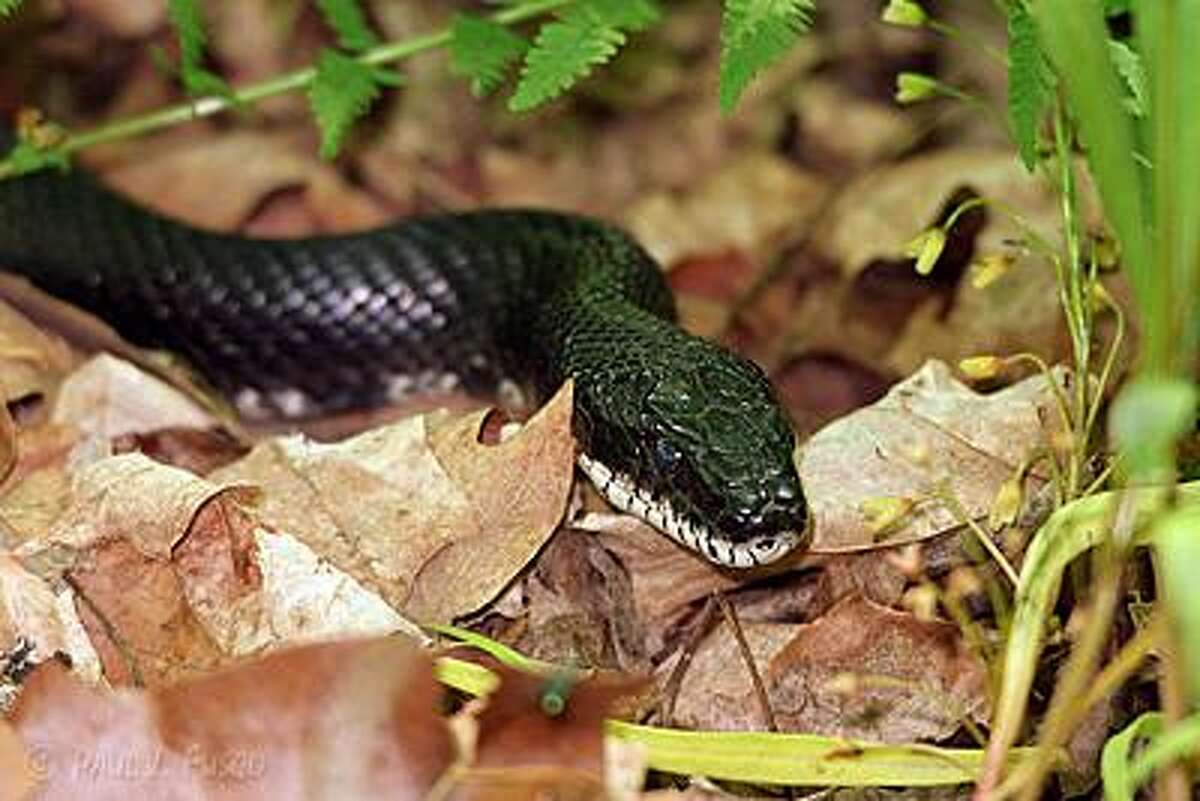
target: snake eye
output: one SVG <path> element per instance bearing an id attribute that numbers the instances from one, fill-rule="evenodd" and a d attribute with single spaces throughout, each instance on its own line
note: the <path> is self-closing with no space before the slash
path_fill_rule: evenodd
<path id="1" fill-rule="evenodd" d="M 677 466 L 682 457 L 681 452 L 671 443 L 665 439 L 660 438 L 655 442 L 654 451 L 654 457 L 656 464 L 661 472 L 665 473 L 670 472 Z"/>

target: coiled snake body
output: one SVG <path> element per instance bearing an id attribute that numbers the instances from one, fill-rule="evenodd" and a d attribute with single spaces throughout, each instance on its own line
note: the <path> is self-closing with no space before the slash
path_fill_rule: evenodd
<path id="1" fill-rule="evenodd" d="M 579 465 L 609 500 L 720 565 L 743 567 L 771 562 L 803 543 L 808 514 L 793 460 L 794 435 L 762 371 L 751 363 L 675 327 L 673 300 L 653 260 L 625 234 L 596 220 L 539 211 L 488 211 L 420 217 L 359 234 L 270 241 L 203 231 L 138 206 L 81 174 L 40 173 L 0 183 L 0 269 L 19 272 L 47 291 L 101 316 L 132 342 L 180 352 L 234 401 L 244 414 L 298 417 L 389 402 L 415 390 L 460 388 L 485 396 L 510 379 L 545 397 L 569 376 L 574 376 Z"/>

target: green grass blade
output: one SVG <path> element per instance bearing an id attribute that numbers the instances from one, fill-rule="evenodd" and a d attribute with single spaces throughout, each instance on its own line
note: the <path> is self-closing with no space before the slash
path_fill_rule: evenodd
<path id="1" fill-rule="evenodd" d="M 1170 304 L 1143 309 L 1148 339 L 1147 357 L 1153 365 L 1165 361 L 1175 369 L 1191 368 L 1197 337 L 1196 313 L 1197 273 L 1200 268 L 1200 127 L 1200 73 L 1196 60 L 1196 48 L 1200 38 L 1200 0 L 1156 1 L 1135 4 L 1135 26 L 1147 73 L 1150 95 L 1151 158 L 1154 165 L 1153 190 L 1154 226 L 1156 237 L 1155 281 L 1164 285 L 1160 291 Z M 1153 349 L 1157 342 L 1164 351 L 1160 354 Z"/>
<path id="2" fill-rule="evenodd" d="M 1200 562 L 1200 508 L 1189 506 L 1169 512 L 1156 524 L 1154 535 L 1159 557 L 1155 562 L 1163 583 L 1163 592 L 1174 641 L 1179 648 L 1192 699 L 1200 698 L 1200 582 L 1196 581 L 1195 571 Z"/>
<path id="3" fill-rule="evenodd" d="M 1045 624 L 1052 614 L 1065 569 L 1074 559 L 1098 544 L 1106 537 L 1118 493 L 1104 493 L 1077 500 L 1058 509 L 1035 534 L 1027 550 L 1018 583 L 1012 622 L 1005 651 L 1001 685 L 994 715 L 992 736 L 988 747 L 990 770 L 1017 739 L 1037 666 Z M 1142 530 L 1152 514 L 1161 508 L 1161 489 L 1153 488 L 1145 490 L 1131 490 L 1135 516 L 1133 530 Z M 1194 508 L 1200 504 L 1200 481 L 1178 486 L 1178 502 L 1182 508 Z"/>
<path id="4" fill-rule="evenodd" d="M 973 780 L 982 765 L 983 751 L 978 749 L 947 749 L 921 745 L 889 745 L 814 735 L 743 732 L 699 732 L 649 727 L 618 721 L 608 721 L 607 732 L 618 739 L 644 745 L 650 768 L 667 772 L 754 783 L 800 786 L 904 786 L 909 787 L 962 784 Z M 1028 754 L 1027 749 L 1018 749 L 1009 754 L 1010 768 Z"/>
<path id="5" fill-rule="evenodd" d="M 1101 774 L 1106 801 L 1133 801 L 1138 785 L 1131 772 L 1132 748 L 1137 740 L 1157 735 L 1162 729 L 1162 714 L 1155 712 L 1149 712 L 1141 715 L 1119 733 L 1108 739 L 1103 749 L 1101 763 Z"/>
<path id="6" fill-rule="evenodd" d="M 1133 158 L 1136 138 L 1132 119 L 1122 103 L 1123 92 L 1119 77 L 1111 61 L 1102 7 L 1098 0 L 1040 0 L 1032 5 L 1044 47 L 1067 88 L 1069 104 L 1087 150 L 1088 163 L 1097 184 L 1108 219 L 1121 244 L 1124 259 L 1142 304 L 1163 303 L 1162 299 L 1151 299 L 1156 290 L 1147 223 L 1148 191 L 1139 167 Z"/>

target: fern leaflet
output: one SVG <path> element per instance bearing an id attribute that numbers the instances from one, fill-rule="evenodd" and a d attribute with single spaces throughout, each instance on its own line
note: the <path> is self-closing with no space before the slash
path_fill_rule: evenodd
<path id="1" fill-rule="evenodd" d="M 203 66 L 205 48 L 207 41 L 202 14 L 195 0 L 168 0 L 168 19 L 178 38 L 180 50 L 180 76 L 186 91 L 191 95 L 219 94 L 229 96 L 231 91 L 223 79 Z"/>
<path id="2" fill-rule="evenodd" d="M 1026 168 L 1032 172 L 1039 160 L 1038 137 L 1041 121 L 1050 98 L 1051 73 L 1038 42 L 1035 21 L 1022 2 L 1013 3 L 1008 20 L 1008 111 L 1020 157 Z"/>
<path id="3" fill-rule="evenodd" d="M 397 85 L 400 81 L 399 76 L 392 72 L 364 64 L 349 56 L 326 47 L 319 54 L 316 66 L 316 75 L 309 89 L 310 103 L 321 134 L 320 152 L 323 158 L 331 159 L 336 157 L 351 126 L 367 112 L 380 93 L 380 85 Z"/>
<path id="4" fill-rule="evenodd" d="M 450 47 L 452 71 L 470 80 L 472 92 L 478 97 L 488 94 L 502 82 L 508 67 L 525 53 L 528 47 L 527 42 L 501 25 L 476 16 L 459 13 L 454 18 Z"/>
<path id="5" fill-rule="evenodd" d="M 750 81 L 760 72 L 783 56 L 792 46 L 800 34 L 810 27 L 814 8 L 813 0 L 725 0 L 721 31 L 721 53 L 719 99 L 722 110 L 728 113 L 733 109 Z"/>
<path id="6" fill-rule="evenodd" d="M 625 31 L 639 31 L 658 19 L 658 6 L 650 0 L 580 0 L 558 13 L 556 20 L 541 26 L 532 48 L 527 52 L 518 87 L 509 101 L 509 108 L 514 111 L 526 111 L 556 97 L 590 73 L 593 67 L 609 61 L 626 41 Z"/>
<path id="7" fill-rule="evenodd" d="M 0 0 L 0 18 L 7 17 L 13 14 L 18 10 L 22 3 L 22 0 Z"/>
<path id="8" fill-rule="evenodd" d="M 366 18 L 357 0 L 316 0 L 316 3 L 329 26 L 337 33 L 339 46 L 347 51 L 358 52 L 374 47 L 379 41 L 368 25 Z"/>
<path id="9" fill-rule="evenodd" d="M 1129 92 L 1123 99 L 1124 104 L 1134 117 L 1144 117 L 1147 109 L 1146 88 L 1146 79 L 1139 54 L 1126 43 L 1111 39 L 1108 44 L 1111 59 Z"/>

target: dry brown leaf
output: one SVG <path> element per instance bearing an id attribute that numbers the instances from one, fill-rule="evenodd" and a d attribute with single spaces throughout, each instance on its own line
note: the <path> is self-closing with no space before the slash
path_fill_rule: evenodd
<path id="1" fill-rule="evenodd" d="M 628 569 L 600 544 L 597 538 L 569 528 L 558 532 L 517 587 L 515 610 L 488 608 L 520 621 L 513 626 L 520 636 L 503 638 L 505 642 L 530 657 L 558 664 L 576 664 L 635 673 L 647 673 L 650 667 L 646 645 L 646 633 L 634 604 L 632 583 Z"/>
<path id="2" fill-rule="evenodd" d="M 139 38 L 149 35 L 165 24 L 167 12 L 166 5 L 158 0 L 65 0 L 67 13 L 82 17 L 98 25 L 114 36 L 124 38 Z"/>
<path id="3" fill-rule="evenodd" d="M 39 662 L 57 653 L 71 654 L 74 635 L 69 629 L 78 625 L 77 620 L 64 620 L 57 599 L 47 583 L 23 567 L 17 559 L 0 552 L 0 653 L 10 653 L 22 641 L 33 646 L 31 662 Z"/>
<path id="4" fill-rule="evenodd" d="M 943 739 L 953 734 L 963 719 L 986 712 L 986 671 L 983 663 L 968 651 L 954 623 L 925 621 L 851 596 L 814 623 L 796 625 L 767 623 L 745 624 L 744 629 L 780 730 L 894 742 Z M 727 624 L 700 647 L 682 684 L 676 707 L 676 719 L 681 725 L 703 729 L 763 729 L 763 721 L 750 678 Z"/>
<path id="5" fill-rule="evenodd" d="M 839 195 L 814 232 L 813 241 L 824 256 L 842 267 L 843 274 L 852 278 L 875 260 L 903 260 L 907 243 L 936 220 L 943 206 L 960 188 L 967 187 L 986 198 L 999 199 L 1025 217 L 1036 232 L 1054 244 L 1059 239 L 1056 195 L 1042 182 L 1030 177 L 1010 149 L 949 148 L 870 171 L 853 180 Z M 1006 243 L 1023 235 L 1011 220 L 994 211 L 976 243 L 980 252 L 1000 252 Z M 1098 205 L 1086 202 L 1085 225 L 1099 226 Z M 1091 195 L 1086 186 L 1081 189 L 1085 200 Z"/>
<path id="6" fill-rule="evenodd" d="M 442 415 L 415 417 L 373 430 L 336 445 L 321 445 L 295 437 L 263 442 L 243 460 L 214 473 L 213 480 L 250 482 L 264 489 L 262 516 L 274 529 L 290 533 L 345 572 L 382 595 L 393 606 L 418 619 L 443 622 L 475 610 L 494 598 L 550 536 L 564 511 L 573 473 L 574 445 L 570 430 L 571 391 L 563 389 L 512 439 L 492 448 L 477 441 L 487 411 L 450 419 Z"/>
<path id="7" fill-rule="evenodd" d="M 74 357 L 64 342 L 44 332 L 6 302 L 0 301 L 0 398 L 10 402 L 37 395 L 50 396 L 74 362 Z"/>
<path id="8" fill-rule="evenodd" d="M 0 486 L 2 486 L 15 469 L 19 460 L 18 432 L 9 409 L 1 394 L 0 396 Z"/>
<path id="9" fill-rule="evenodd" d="M 708 176 L 700 185 L 681 196 L 666 194 L 648 195 L 629 208 L 622 218 L 641 243 L 663 264 L 671 265 L 688 256 L 736 250 L 751 254 L 760 262 L 789 233 L 798 229 L 819 206 L 826 193 L 826 183 L 783 158 L 765 153 L 752 153 Z"/>
<path id="10" fill-rule="evenodd" d="M 380 224 L 390 216 L 367 194 L 350 186 L 331 166 L 321 163 L 311 151 L 301 150 L 290 134 L 268 134 L 246 130 L 217 136 L 175 138 L 158 142 L 157 146 L 121 153 L 103 168 L 105 182 L 164 213 L 212 230 L 232 230 L 243 224 L 268 195 L 288 187 L 308 187 L 304 199 L 322 230 L 343 231 Z"/>
<path id="11" fill-rule="evenodd" d="M 473 759 L 455 788 L 455 801 L 531 801 L 548 797 L 564 799 L 606 799 L 604 788 L 604 721 L 612 712 L 615 703 L 639 691 L 646 682 L 622 676 L 601 676 L 573 683 L 565 677 L 537 677 L 504 668 L 497 668 L 502 680 L 498 690 L 488 697 L 482 711 L 478 714 Z M 550 716 L 541 706 L 542 696 L 551 686 L 566 699 L 562 713 Z"/>
<path id="12" fill-rule="evenodd" d="M 52 422 L 71 425 L 86 434 L 110 438 L 132 433 L 170 427 L 203 429 L 215 425 L 217 421 L 193 400 L 178 390 L 127 362 L 107 354 L 99 354 L 80 366 L 63 381 L 50 415 Z"/>
<path id="13" fill-rule="evenodd" d="M 449 733 L 437 712 L 441 697 L 428 656 L 398 639 L 333 642 L 281 652 L 199 680 L 151 692 L 104 692 L 79 685 L 57 665 L 41 666 L 29 679 L 10 720 L 24 744 L 36 753 L 43 772 L 42 798 L 128 801 L 129 797 L 231 799 L 305 798 L 314 799 L 422 799 L 453 758 Z"/>
<path id="14" fill-rule="evenodd" d="M 19 554 L 25 564 L 35 564 L 58 555 L 59 569 L 77 595 L 77 609 L 110 682 L 159 684 L 228 662 L 240 620 L 256 602 L 261 579 L 254 557 L 253 521 L 241 507 L 252 495 L 248 488 L 214 486 L 184 472 L 132 454 L 103 459 L 76 475 L 72 503 L 43 541 L 28 541 Z"/>
<path id="15" fill-rule="evenodd" d="M 28 798 L 28 793 L 37 785 L 37 766 L 32 757 L 25 749 L 16 733 L 8 723 L 0 718 L 0 777 L 4 777 L 0 784 L 0 801 L 21 801 Z"/>
<path id="16" fill-rule="evenodd" d="M 827 168 L 830 162 L 840 167 L 858 170 L 903 151 L 912 145 L 918 132 L 918 120 L 893 102 L 880 103 L 850 91 L 846 86 L 827 79 L 816 78 L 803 82 L 795 95 L 794 106 L 801 121 L 803 158 L 808 163 L 819 164 Z"/>
<path id="17" fill-rule="evenodd" d="M 71 479 L 68 470 L 69 463 L 78 466 L 93 458 L 93 441 L 81 442 L 77 431 L 71 426 L 39 425 L 19 430 L 17 448 L 19 459 L 11 476 L 0 488 L 0 515 L 13 529 L 24 537 L 40 536 L 59 516 L 69 503 Z"/>
<path id="18" fill-rule="evenodd" d="M 864 549 L 915 541 L 962 526 L 964 521 L 932 495 L 940 487 L 953 494 L 970 518 L 985 518 L 999 488 L 1038 447 L 1044 446 L 1059 427 L 1059 413 L 1046 378 L 1038 374 L 990 395 L 979 395 L 954 378 L 945 363 L 933 361 L 893 388 L 882 400 L 832 423 L 813 436 L 804 446 L 799 469 L 815 522 L 813 552 L 835 552 Z M 871 504 L 892 501 L 914 506 L 910 512 L 882 533 L 873 528 L 866 513 Z M 1033 489 L 1045 482 L 1035 474 L 1029 477 Z"/>

